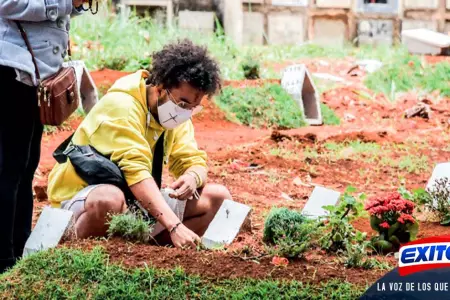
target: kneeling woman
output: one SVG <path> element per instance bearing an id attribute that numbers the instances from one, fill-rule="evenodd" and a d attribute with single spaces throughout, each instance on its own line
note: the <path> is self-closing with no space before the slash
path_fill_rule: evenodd
<path id="1" fill-rule="evenodd" d="M 220 73 L 218 65 L 208 54 L 206 49 L 195 45 L 186 39 L 166 46 L 152 56 L 152 67 L 149 72 L 142 70 L 119 79 L 85 118 L 73 136 L 72 143 L 76 145 L 90 145 L 117 165 L 120 169 L 129 188 L 139 205 L 158 221 L 157 225 L 164 229 L 155 239 L 170 242 L 177 247 L 195 246 L 220 207 L 224 199 L 231 199 L 231 195 L 224 186 L 212 184 L 205 184 L 207 175 L 206 153 L 198 149 L 191 120 L 192 115 L 201 108 L 200 104 L 203 98 L 214 95 L 220 87 Z M 53 207 L 59 207 L 73 211 L 76 220 L 74 229 L 78 238 L 101 236 L 107 234 L 109 215 L 123 213 L 128 209 L 123 190 L 108 184 L 88 185 L 76 172 L 70 160 L 55 166 L 49 177 L 48 195 Z M 163 160 L 176 180 L 170 187 L 176 191 L 177 197 L 183 203 L 181 213 L 179 208 L 172 210 L 161 193 L 152 171 L 161 167 L 153 164 L 157 142 L 163 136 Z"/>

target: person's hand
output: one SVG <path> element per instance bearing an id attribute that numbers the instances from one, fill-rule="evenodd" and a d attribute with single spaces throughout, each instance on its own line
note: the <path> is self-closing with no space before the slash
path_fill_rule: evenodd
<path id="1" fill-rule="evenodd" d="M 170 186 L 176 193 L 175 195 L 170 195 L 172 198 L 172 196 L 180 200 L 187 200 L 193 197 L 197 189 L 197 183 L 195 177 L 189 174 L 185 174 L 180 177 Z"/>
<path id="2" fill-rule="evenodd" d="M 84 0 L 74 0 L 72 1 L 73 7 L 79 8 L 77 7 L 79 7 L 86 1 Z"/>
<path id="3" fill-rule="evenodd" d="M 171 232 L 169 231 L 172 242 L 175 247 L 180 248 L 190 248 L 195 249 L 196 245 L 200 243 L 200 239 L 199 236 L 189 229 L 183 224 L 182 223 L 178 225 L 177 224 L 175 229 Z"/>

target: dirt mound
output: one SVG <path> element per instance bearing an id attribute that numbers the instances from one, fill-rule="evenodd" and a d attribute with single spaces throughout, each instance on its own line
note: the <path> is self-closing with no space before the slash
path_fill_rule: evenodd
<path id="1" fill-rule="evenodd" d="M 98 245 L 105 246 L 112 262 L 119 263 L 127 267 L 145 267 L 146 264 L 154 267 L 170 269 L 180 266 L 189 274 L 201 275 L 202 277 L 215 280 L 241 278 L 297 280 L 310 283 L 319 283 L 330 280 L 340 279 L 360 285 L 371 284 L 386 272 L 378 270 L 344 269 L 335 263 L 325 264 L 320 260 L 324 257 L 319 251 L 305 260 L 291 261 L 287 267 L 275 267 L 271 262 L 271 258 L 267 257 L 255 262 L 250 259 L 244 259 L 237 257 L 237 253 L 221 251 L 212 252 L 208 251 L 182 250 L 172 248 L 131 244 L 118 239 L 103 242 L 88 240 L 75 243 L 67 243 L 63 246 L 77 247 L 85 249 L 90 249 Z"/>
<path id="2" fill-rule="evenodd" d="M 108 69 L 101 69 L 103 70 L 94 71 L 90 72 L 91 75 L 97 87 L 106 89 L 110 87 L 116 81 L 122 77 L 126 76 L 126 75 L 130 74 L 129 72 L 125 72 Z"/>
<path id="3" fill-rule="evenodd" d="M 321 127 L 310 127 L 297 129 L 278 131 L 279 130 L 274 130 L 271 135 L 272 139 L 277 142 L 287 140 L 303 142 L 324 142 L 328 141 L 339 142 L 352 141 L 359 140 L 365 142 L 381 143 L 386 142 L 391 142 L 395 140 L 395 131 L 384 128 L 374 129 L 352 129 L 352 128 L 343 130 L 342 128 L 333 126 L 323 126 Z"/>

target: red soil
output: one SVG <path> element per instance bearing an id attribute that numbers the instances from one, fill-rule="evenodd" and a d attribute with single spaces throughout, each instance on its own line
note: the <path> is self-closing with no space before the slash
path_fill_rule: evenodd
<path id="1" fill-rule="evenodd" d="M 304 260 L 291 261 L 286 268 L 275 268 L 270 262 L 270 257 L 263 258 L 257 263 L 234 256 L 249 246 L 256 256 L 265 250 L 261 240 L 265 213 L 275 204 L 296 209 L 302 208 L 315 185 L 323 185 L 342 192 L 347 185 L 352 185 L 370 196 L 394 191 L 399 187 L 401 177 L 405 179 L 407 188 L 424 187 L 436 162 L 449 161 L 448 140 L 448 122 L 450 115 L 450 100 L 445 98 L 438 103 L 431 102 L 432 116 L 430 121 L 418 118 L 408 119 L 403 118 L 403 111 L 419 102 L 416 95 L 406 95 L 395 105 L 379 95 L 362 96 L 361 90 L 368 92 L 361 83 L 362 75 L 352 76 L 345 74 L 352 63 L 351 59 L 338 62 L 328 60 L 332 70 L 343 70 L 332 75 L 346 76 L 353 84 L 324 93 L 321 100 L 332 108 L 342 119 L 342 126 L 320 126 L 282 131 L 275 131 L 254 129 L 230 123 L 211 101 L 204 103 L 206 109 L 194 119 L 196 137 L 200 147 L 207 150 L 210 162 L 209 181 L 223 184 L 229 188 L 235 200 L 252 206 L 252 231 L 241 233 L 226 252 L 184 252 L 179 250 L 145 245 L 132 245 L 119 240 L 101 241 L 85 241 L 66 243 L 70 246 L 88 248 L 98 245 L 105 246 L 114 262 L 122 262 L 127 266 L 141 266 L 145 263 L 159 267 L 170 268 L 179 265 L 189 272 L 212 278 L 246 277 L 295 279 L 317 283 L 330 279 L 340 278 L 358 284 L 372 283 L 387 271 L 346 269 L 332 257 L 317 250 L 308 252 Z M 324 151 L 323 144 L 328 141 L 358 140 L 386 145 L 416 143 L 408 152 L 413 157 L 424 155 L 428 157 L 428 171 L 411 172 L 407 170 L 384 166 L 380 167 L 369 161 L 342 158 L 336 162 L 322 158 L 304 158 L 305 147 L 317 147 L 318 154 Z M 39 176 L 44 178 L 54 163 L 51 153 L 71 132 L 65 131 L 48 135 L 44 138 Z M 421 222 L 419 237 L 439 235 L 450 232 L 450 228 L 440 226 L 434 223 Z M 97 84 L 110 84 L 124 73 L 107 70 L 92 73 Z M 367 220 L 360 219 L 355 224 L 357 229 L 373 233 Z M 310 71 L 326 68 L 320 60 L 312 60 L 307 63 L 312 66 Z M 262 84 L 267 81 L 246 81 L 241 83 L 225 82 L 234 86 Z M 270 151 L 276 148 L 285 149 L 289 154 L 277 156 Z M 394 149 L 388 158 L 397 160 L 402 153 Z M 254 163 L 262 168 L 256 170 L 250 170 L 244 167 Z M 352 120 L 345 120 L 347 113 L 356 117 Z M 38 185 L 43 185 L 44 179 L 37 180 Z M 75 120 L 71 127 L 78 127 Z M 396 264 L 390 257 L 387 261 Z M 36 205 L 41 208 L 45 202 Z"/>

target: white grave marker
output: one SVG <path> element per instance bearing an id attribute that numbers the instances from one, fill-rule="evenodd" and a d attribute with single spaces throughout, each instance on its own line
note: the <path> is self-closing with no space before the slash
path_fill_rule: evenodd
<path id="1" fill-rule="evenodd" d="M 301 109 L 306 121 L 311 125 L 322 125 L 323 123 L 320 104 L 319 95 L 308 70 L 304 64 L 297 64 L 286 68 L 283 73 L 281 84 L 284 89 L 295 99 Z"/>
<path id="2" fill-rule="evenodd" d="M 339 200 L 340 193 L 320 186 L 317 186 L 313 191 L 310 197 L 302 211 L 302 214 L 309 218 L 316 219 L 322 217 L 327 216 L 327 211 L 323 210 L 323 206 L 336 205 Z"/>
<path id="3" fill-rule="evenodd" d="M 402 43 L 406 45 L 410 53 L 415 54 L 423 54 L 438 55 L 450 50 L 450 35 L 444 34 L 427 29 L 423 28 L 417 29 L 403 30 L 401 34 L 402 34 Z"/>
<path id="4" fill-rule="evenodd" d="M 47 206 L 43 210 L 34 229 L 26 242 L 23 257 L 25 257 L 35 252 L 56 247 L 67 229 L 72 219 L 73 212 Z"/>
<path id="5" fill-rule="evenodd" d="M 202 238 L 202 244 L 209 249 L 222 247 L 231 244 L 239 232 L 251 209 L 249 206 L 229 200 L 225 200 Z"/>
<path id="6" fill-rule="evenodd" d="M 433 187 L 436 181 L 442 179 L 446 177 L 450 179 L 450 162 L 446 163 L 441 163 L 436 165 L 433 171 L 432 175 L 429 180 L 425 189 L 429 191 L 433 190 Z M 433 206 L 437 206 L 436 200 L 434 198 L 433 201 Z"/>

